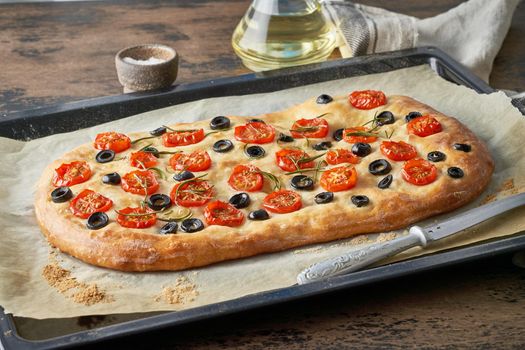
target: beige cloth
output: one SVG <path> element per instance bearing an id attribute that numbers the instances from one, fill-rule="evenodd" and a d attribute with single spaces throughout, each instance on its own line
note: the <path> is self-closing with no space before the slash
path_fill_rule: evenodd
<path id="1" fill-rule="evenodd" d="M 488 81 L 493 62 L 502 44 L 510 25 L 514 11 L 521 0 L 470 0 L 444 13 L 430 18 L 420 19 L 374 7 L 362 5 L 351 1 L 341 0 L 323 0 L 322 4 L 325 11 L 331 19 L 339 34 L 340 49 L 343 57 L 347 57 L 424 46 L 435 46 L 441 49 L 486 81 Z"/>
<path id="2" fill-rule="evenodd" d="M 507 195 L 525 187 L 525 159 L 522 155 L 522 132 L 525 128 L 525 119 L 511 104 L 504 94 L 479 95 L 472 90 L 443 80 L 425 65 L 391 72 L 350 78 L 305 86 L 271 93 L 213 98 L 183 104 L 149 112 L 95 127 L 26 142 L 0 138 L 0 227 L 0 305 L 16 315 L 36 318 L 67 317 L 91 314 L 103 314 L 179 310 L 237 298 L 250 294 L 289 286 L 296 283 L 296 275 L 310 264 L 359 248 L 378 239 L 389 239 L 394 234 L 364 235 L 350 239 L 212 265 L 207 267 L 180 272 L 144 273 L 125 273 L 91 266 L 63 254 L 57 256 L 58 265 L 70 273 L 77 283 L 91 286 L 95 284 L 108 298 L 88 306 L 77 302 L 71 293 L 88 292 L 94 289 L 73 288 L 61 294 L 57 290 L 67 288 L 73 283 L 68 280 L 51 287 L 42 276 L 42 271 L 50 263 L 50 249 L 35 220 L 33 206 L 33 188 L 42 170 L 52 160 L 78 145 L 92 141 L 98 132 L 112 130 L 123 132 L 150 130 L 164 124 L 202 119 L 215 115 L 254 115 L 283 109 L 320 94 L 341 95 L 357 89 L 381 89 L 387 94 L 403 94 L 411 96 L 451 116 L 455 116 L 467 125 L 482 139 L 486 141 L 496 162 L 496 171 L 487 193 L 469 207 L 477 205 L 488 194 L 495 193 L 511 178 L 514 185 L 498 195 Z M 511 234 L 525 229 L 525 207 L 425 249 L 416 249 L 404 255 L 406 257 Z M 169 291 L 174 291 L 169 301 L 165 297 Z"/>

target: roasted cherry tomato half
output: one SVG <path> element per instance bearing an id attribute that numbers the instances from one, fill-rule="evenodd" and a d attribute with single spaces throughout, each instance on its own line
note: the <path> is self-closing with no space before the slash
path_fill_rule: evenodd
<path id="1" fill-rule="evenodd" d="M 275 131 L 272 126 L 260 121 L 250 121 L 244 125 L 236 126 L 234 131 L 234 135 L 237 140 L 245 143 L 262 144 L 269 143 L 273 141 L 275 136 Z"/>
<path id="2" fill-rule="evenodd" d="M 327 136 L 328 132 L 328 124 L 326 120 L 322 118 L 318 117 L 311 119 L 300 119 L 295 122 L 292 126 L 290 130 L 291 134 L 294 138 L 323 138 Z"/>
<path id="3" fill-rule="evenodd" d="M 239 210 L 232 206 L 231 204 L 216 200 L 208 203 L 204 211 L 204 217 L 208 225 L 217 225 L 233 227 L 240 226 L 244 219 L 244 214 Z"/>
<path id="4" fill-rule="evenodd" d="M 129 192 L 134 194 L 138 194 L 142 195 L 151 194 L 157 191 L 159 187 L 159 184 L 153 172 L 148 170 L 136 170 L 131 172 L 124 175 L 121 180 L 121 186 L 125 192 Z"/>
<path id="5" fill-rule="evenodd" d="M 301 150 L 295 149 L 280 149 L 276 154 L 276 163 L 282 170 L 287 171 L 294 171 L 299 169 L 312 168 L 314 165 L 314 161 L 304 161 L 311 157 L 305 152 Z"/>
<path id="6" fill-rule="evenodd" d="M 204 171 L 210 168 L 211 164 L 211 160 L 208 153 L 203 150 L 196 150 L 189 154 L 183 153 L 179 153 L 175 154 L 170 158 L 169 163 L 171 167 L 175 170 L 186 170 L 191 172 L 195 172 Z"/>
<path id="7" fill-rule="evenodd" d="M 94 142 L 94 148 L 101 150 L 112 150 L 117 153 L 124 151 L 131 147 L 131 141 L 129 137 L 124 134 L 115 132 L 104 132 L 97 135 Z"/>
<path id="8" fill-rule="evenodd" d="M 411 145 L 402 141 L 397 142 L 393 141 L 383 141 L 380 146 L 381 153 L 391 160 L 397 161 L 408 160 L 417 157 L 417 152 L 414 146 Z"/>
<path id="9" fill-rule="evenodd" d="M 335 192 L 347 190 L 352 188 L 356 185 L 357 181 L 357 173 L 354 167 L 344 166 L 334 168 L 324 171 L 320 179 L 320 185 L 326 190 L 331 192 Z"/>
<path id="10" fill-rule="evenodd" d="M 419 159 L 412 159 L 406 162 L 403 166 L 401 174 L 404 179 L 408 182 L 412 184 L 420 186 L 429 184 L 435 181 L 437 177 L 437 168 L 431 163 L 425 160 L 417 158 Z"/>
<path id="11" fill-rule="evenodd" d="M 348 128 L 344 129 L 343 134 L 343 140 L 347 142 L 352 144 L 357 143 L 371 143 L 376 141 L 378 137 L 374 136 L 367 136 L 353 135 L 351 134 L 358 133 L 369 133 L 369 129 L 363 126 L 358 126 L 356 127 Z"/>
<path id="12" fill-rule="evenodd" d="M 408 133 L 423 137 L 438 133 L 442 131 L 442 127 L 440 123 L 433 117 L 429 115 L 425 115 L 411 120 L 407 125 Z"/>
<path id="13" fill-rule="evenodd" d="M 238 165 L 233 168 L 232 174 L 229 176 L 228 183 L 233 189 L 240 191 L 245 191 L 252 192 L 261 190 L 263 186 L 264 180 L 262 175 L 260 169 L 254 166 L 250 165 Z"/>
<path id="14" fill-rule="evenodd" d="M 353 153 L 349 150 L 343 149 L 336 149 L 332 150 L 329 150 L 326 154 L 326 162 L 331 165 L 334 165 L 343 163 L 347 163 L 356 164 L 359 162 L 359 158 Z"/>
<path id="15" fill-rule="evenodd" d="M 193 130 L 184 130 L 167 132 L 162 135 L 162 142 L 165 147 L 169 147 L 182 146 L 188 145 L 195 144 L 201 141 L 205 138 L 205 134 L 203 129 L 197 129 Z"/>
<path id="16" fill-rule="evenodd" d="M 155 213 L 152 212 L 149 208 L 145 207 L 126 207 L 118 211 L 117 221 L 120 225 L 127 228 L 147 228 L 153 226 L 156 222 L 157 218 Z"/>
<path id="17" fill-rule="evenodd" d="M 210 201 L 213 197 L 214 193 L 213 187 L 208 181 L 196 179 L 196 180 L 186 182 L 182 182 L 174 186 L 174 187 L 170 193 L 170 196 L 174 204 L 186 207 L 198 207 L 203 205 Z"/>
<path id="18" fill-rule="evenodd" d="M 267 195 L 263 200 L 263 207 L 271 212 L 278 213 L 288 213 L 293 212 L 299 210 L 302 206 L 302 202 L 300 194 L 296 192 L 289 190 L 278 190 Z"/>
<path id="19" fill-rule="evenodd" d="M 372 109 L 386 104 L 386 98 L 385 94 L 381 91 L 371 90 L 365 90 L 361 91 L 356 91 L 352 92 L 349 96 L 349 103 L 354 107 L 359 109 L 366 110 Z"/>
<path id="20" fill-rule="evenodd" d="M 89 166 L 86 162 L 82 161 L 72 161 L 74 162 L 61 164 L 60 167 L 55 169 L 55 173 L 53 179 L 53 185 L 56 187 L 69 186 L 85 182 L 91 177 L 91 170 Z"/>
<path id="21" fill-rule="evenodd" d="M 77 195 L 70 203 L 70 209 L 74 215 L 83 219 L 87 219 L 89 216 L 95 212 L 106 212 L 112 207 L 113 203 L 110 199 L 98 193 L 88 189 L 85 189 Z"/>
<path id="22" fill-rule="evenodd" d="M 138 151 L 139 152 L 135 152 L 131 153 L 130 158 L 130 164 L 132 167 L 136 167 L 142 169 L 146 169 L 152 167 L 154 167 L 157 163 L 157 158 L 152 153 L 148 152 Z"/>

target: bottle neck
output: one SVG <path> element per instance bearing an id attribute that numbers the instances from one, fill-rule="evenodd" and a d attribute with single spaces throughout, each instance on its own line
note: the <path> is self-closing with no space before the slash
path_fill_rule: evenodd
<path id="1" fill-rule="evenodd" d="M 251 6 L 258 12 L 269 15 L 276 16 L 299 15 L 299 14 L 310 13 L 316 9 L 320 6 L 318 0 L 253 0 L 252 4 Z"/>

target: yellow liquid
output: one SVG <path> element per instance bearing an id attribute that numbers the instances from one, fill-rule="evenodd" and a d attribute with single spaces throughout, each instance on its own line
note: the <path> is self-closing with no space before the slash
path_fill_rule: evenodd
<path id="1" fill-rule="evenodd" d="M 280 5 L 274 4 L 268 6 L 268 2 L 261 6 L 255 0 L 250 8 L 233 33 L 232 44 L 235 52 L 242 60 L 244 65 L 253 71 L 258 71 L 305 64 L 326 60 L 335 47 L 335 34 L 330 25 L 326 21 L 321 12 L 320 5 L 315 1 L 280 1 Z"/>

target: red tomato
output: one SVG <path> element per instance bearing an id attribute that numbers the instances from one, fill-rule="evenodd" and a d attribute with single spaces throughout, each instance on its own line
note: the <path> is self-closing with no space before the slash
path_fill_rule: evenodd
<path id="1" fill-rule="evenodd" d="M 254 166 L 250 165 L 238 165 L 233 168 L 233 170 L 228 180 L 229 185 L 234 189 L 240 191 L 246 191 L 251 192 L 258 191 L 262 189 L 264 180 L 262 175 L 260 169 Z"/>
<path id="2" fill-rule="evenodd" d="M 107 198 L 100 194 L 88 189 L 86 189 L 81 192 L 71 201 L 70 206 L 71 211 L 74 215 L 83 219 L 87 219 L 90 215 L 96 212 L 105 212 L 112 207 L 113 203 L 109 198 Z"/>
<path id="3" fill-rule="evenodd" d="M 128 228 L 147 228 L 153 226 L 156 222 L 157 218 L 155 213 L 151 212 L 150 208 L 144 207 L 127 207 L 118 211 L 117 222 L 122 226 Z"/>
<path id="4" fill-rule="evenodd" d="M 301 196 L 296 192 L 289 190 L 278 190 L 267 195 L 263 200 L 263 204 L 264 208 L 271 212 L 278 213 L 288 213 L 299 210 L 302 206 Z"/>
<path id="5" fill-rule="evenodd" d="M 342 163 L 349 163 L 356 164 L 359 162 L 359 158 L 349 150 L 343 149 L 335 149 L 333 150 L 329 150 L 326 155 L 326 162 L 331 165 L 334 165 Z"/>
<path id="6" fill-rule="evenodd" d="M 357 173 L 354 167 L 344 166 L 340 166 L 324 171 L 320 179 L 320 184 L 324 189 L 328 191 L 335 192 L 347 190 L 352 188 L 356 185 L 357 181 Z"/>
<path id="7" fill-rule="evenodd" d="M 170 158 L 169 163 L 171 167 L 175 170 L 187 170 L 193 172 L 206 171 L 211 165 L 211 160 L 208 153 L 203 150 L 197 150 L 189 154 L 179 153 L 175 154 Z"/>
<path id="8" fill-rule="evenodd" d="M 411 145 L 402 141 L 398 142 L 390 141 L 383 141 L 380 146 L 381 152 L 388 158 L 395 161 L 408 160 L 417 157 L 417 152 L 414 146 Z"/>
<path id="9" fill-rule="evenodd" d="M 280 149 L 276 154 L 276 163 L 282 170 L 287 171 L 294 171 L 299 169 L 303 169 L 310 168 L 314 167 L 314 161 L 303 161 L 311 157 L 304 151 L 297 149 Z"/>
<path id="10" fill-rule="evenodd" d="M 126 174 L 122 177 L 121 186 L 125 192 L 129 192 L 134 194 L 138 194 L 142 195 L 151 194 L 157 191 L 159 187 L 159 184 L 153 172 L 148 170 L 136 170 Z"/>
<path id="11" fill-rule="evenodd" d="M 206 221 L 208 225 L 217 225 L 233 227 L 240 226 L 244 219 L 244 214 L 239 210 L 232 206 L 231 204 L 216 200 L 209 203 L 206 207 L 204 211 L 204 216 Z"/>
<path id="12" fill-rule="evenodd" d="M 205 136 L 204 129 L 196 129 L 194 130 L 186 130 L 167 132 L 162 135 L 162 141 L 164 146 L 169 147 L 182 146 L 186 145 L 195 144 L 203 140 Z"/>
<path id="13" fill-rule="evenodd" d="M 441 132 L 442 128 L 441 124 L 433 117 L 429 115 L 425 115 L 411 120 L 407 125 L 408 133 L 414 134 L 421 137 L 424 137 Z"/>
<path id="14" fill-rule="evenodd" d="M 358 136 L 348 135 L 349 133 L 364 132 L 369 132 L 369 129 L 363 126 L 359 126 L 355 127 L 349 128 L 344 129 L 343 134 L 343 139 L 348 143 L 359 143 L 357 142 L 366 143 L 371 143 L 376 141 L 378 137 L 374 136 Z"/>
<path id="15" fill-rule="evenodd" d="M 328 124 L 326 120 L 322 118 L 317 117 L 312 119 L 300 119 L 295 122 L 292 126 L 290 131 L 292 136 L 295 138 L 323 138 L 327 136 L 328 132 Z"/>
<path id="16" fill-rule="evenodd" d="M 55 173 L 53 179 L 53 185 L 57 187 L 65 186 L 69 186 L 81 183 L 87 181 L 91 176 L 91 170 L 89 166 L 86 162 L 82 161 L 72 161 L 74 162 L 61 164 L 60 167 L 55 169 Z"/>
<path id="17" fill-rule="evenodd" d="M 349 96 L 349 103 L 354 107 L 359 109 L 366 110 L 372 109 L 382 105 L 386 105 L 386 98 L 385 94 L 381 91 L 371 90 L 364 90 L 362 91 L 356 91 L 352 92 Z"/>
<path id="18" fill-rule="evenodd" d="M 244 125 L 236 126 L 234 131 L 234 135 L 237 140 L 245 143 L 262 144 L 269 143 L 273 141 L 275 135 L 275 131 L 273 127 L 263 122 L 249 122 Z"/>
<path id="19" fill-rule="evenodd" d="M 186 182 L 182 182 L 174 186 L 174 187 L 170 193 L 170 196 L 174 204 L 186 207 L 198 207 L 204 205 L 212 199 L 214 194 L 213 187 L 208 181 L 202 180 L 197 179 L 197 180 Z"/>
<path id="20" fill-rule="evenodd" d="M 404 179 L 408 182 L 412 184 L 420 186 L 429 184 L 435 181 L 437 177 L 437 168 L 431 163 L 425 160 L 417 158 L 407 161 L 404 165 L 401 173 Z"/>
<path id="21" fill-rule="evenodd" d="M 152 167 L 154 167 L 157 163 L 157 159 L 152 153 L 148 152 L 138 151 L 139 152 L 135 152 L 131 153 L 130 158 L 130 165 L 141 169 L 146 169 Z"/>
<path id="22" fill-rule="evenodd" d="M 131 147 L 131 141 L 129 137 L 124 134 L 119 133 L 115 132 L 104 132 L 97 135 L 94 142 L 94 148 L 101 150 L 112 150 L 117 153 L 124 151 Z"/>

